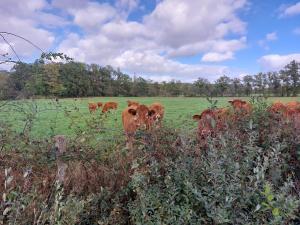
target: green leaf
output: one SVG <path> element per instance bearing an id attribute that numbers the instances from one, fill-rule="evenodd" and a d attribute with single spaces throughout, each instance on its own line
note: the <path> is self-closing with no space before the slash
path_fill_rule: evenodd
<path id="1" fill-rule="evenodd" d="M 270 203 L 274 198 L 275 197 L 271 194 L 270 193 L 267 197 L 267 199 Z"/>
<path id="2" fill-rule="evenodd" d="M 272 211 L 273 216 L 275 216 L 275 217 L 280 215 L 280 213 L 279 208 L 274 208 Z"/>
<path id="3" fill-rule="evenodd" d="M 265 195 L 269 195 L 270 191 L 271 193 L 271 188 L 269 184 L 267 183 L 264 188 L 265 190 L 264 191 Z"/>

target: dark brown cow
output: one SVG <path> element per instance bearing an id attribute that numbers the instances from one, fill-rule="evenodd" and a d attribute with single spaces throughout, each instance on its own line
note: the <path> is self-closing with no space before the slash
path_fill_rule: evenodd
<path id="1" fill-rule="evenodd" d="M 138 106 L 139 104 L 139 103 L 134 101 L 128 100 L 127 103 L 128 107 L 133 106 Z"/>
<path id="2" fill-rule="evenodd" d="M 105 113 L 111 110 L 116 110 L 118 106 L 118 103 L 114 102 L 108 102 L 104 104 L 102 111 L 102 113 Z"/>
<path id="3" fill-rule="evenodd" d="M 88 103 L 88 107 L 90 112 L 91 113 L 95 112 L 97 109 L 97 104 L 95 103 Z"/>
<path id="4" fill-rule="evenodd" d="M 158 103 L 154 103 L 149 106 L 149 110 L 153 110 L 151 111 L 155 112 L 151 117 L 151 121 L 152 125 L 156 124 L 158 128 L 161 126 L 161 122 L 164 116 L 164 106 L 163 108 L 162 104 Z"/>
<path id="5" fill-rule="evenodd" d="M 146 106 L 144 105 L 139 105 L 137 106 L 131 106 L 124 109 L 122 113 L 122 121 L 123 127 L 126 137 L 126 145 L 128 148 L 132 148 L 135 132 L 140 128 L 149 129 L 150 125 L 150 117 L 155 113 Z"/>

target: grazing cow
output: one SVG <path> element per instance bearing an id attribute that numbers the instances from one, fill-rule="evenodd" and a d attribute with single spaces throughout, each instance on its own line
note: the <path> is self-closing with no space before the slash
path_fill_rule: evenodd
<path id="1" fill-rule="evenodd" d="M 97 109 L 97 104 L 95 103 L 88 103 L 88 107 L 90 112 L 91 113 L 95 112 Z"/>
<path id="2" fill-rule="evenodd" d="M 126 107 L 122 113 L 122 121 L 123 127 L 126 137 L 126 145 L 128 148 L 132 148 L 134 137 L 136 130 L 140 128 L 149 129 L 150 119 L 150 117 L 155 113 L 146 106 L 144 105 L 137 105 L 139 106 L 133 105 L 135 106 Z"/>
<path id="3" fill-rule="evenodd" d="M 104 104 L 102 111 L 102 113 L 105 113 L 111 110 L 116 110 L 118 106 L 119 105 L 115 102 L 108 102 Z"/>
<path id="4" fill-rule="evenodd" d="M 138 106 L 139 104 L 139 103 L 134 101 L 128 100 L 127 103 L 128 107 L 133 106 Z"/>
<path id="5" fill-rule="evenodd" d="M 97 102 L 98 109 L 99 107 L 100 109 L 103 105 L 103 103 L 101 102 Z"/>
<path id="6" fill-rule="evenodd" d="M 161 126 L 161 122 L 164 116 L 164 107 L 159 103 L 154 103 L 149 106 L 149 110 L 153 110 L 151 111 L 155 112 L 151 117 L 151 122 L 152 124 L 156 123 L 158 126 L 159 127 Z"/>

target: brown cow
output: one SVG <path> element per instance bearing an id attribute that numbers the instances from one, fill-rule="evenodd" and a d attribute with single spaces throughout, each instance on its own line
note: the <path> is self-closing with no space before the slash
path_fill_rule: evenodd
<path id="1" fill-rule="evenodd" d="M 108 102 L 104 104 L 102 111 L 102 113 L 105 113 L 111 110 L 116 110 L 118 106 L 118 103 L 114 102 Z"/>
<path id="2" fill-rule="evenodd" d="M 97 104 L 95 103 L 88 103 L 88 106 L 90 113 L 95 112 L 97 109 Z"/>
<path id="3" fill-rule="evenodd" d="M 139 103 L 134 101 L 128 100 L 127 103 L 128 107 L 133 106 L 138 106 L 139 104 Z"/>
<path id="4" fill-rule="evenodd" d="M 193 119 L 198 121 L 198 135 L 199 141 L 204 141 L 203 145 L 207 145 L 206 144 L 207 137 L 214 137 L 217 133 L 218 131 L 223 129 L 225 127 L 225 123 L 226 117 L 228 110 L 226 109 L 206 109 L 199 115 L 195 115 L 194 114 Z"/>
<path id="5" fill-rule="evenodd" d="M 245 113 L 248 114 L 252 111 L 252 107 L 251 104 L 243 100 L 239 99 L 233 99 L 235 100 L 228 101 L 232 106 L 235 111 L 240 111 Z"/>
<path id="6" fill-rule="evenodd" d="M 103 103 L 101 102 L 97 102 L 98 109 L 99 107 L 100 109 L 103 105 Z"/>
<path id="7" fill-rule="evenodd" d="M 273 103 L 268 109 L 272 116 L 280 120 L 285 119 L 289 119 L 295 115 L 298 115 L 296 114 L 300 113 L 300 103 L 295 101 L 291 102 L 289 102 L 285 104 L 278 102 Z"/>
<path id="8" fill-rule="evenodd" d="M 126 144 L 127 148 L 132 148 L 134 137 L 136 130 L 140 128 L 149 129 L 150 122 L 150 118 L 154 113 L 153 111 L 149 110 L 148 106 L 142 105 L 134 106 L 136 105 L 125 108 L 122 113 L 122 121 L 123 127 L 126 137 Z"/>
<path id="9" fill-rule="evenodd" d="M 151 117 L 151 123 L 153 124 L 157 124 L 157 127 L 160 127 L 161 126 L 161 122 L 164 116 L 164 106 L 163 108 L 162 104 L 158 103 L 154 103 L 149 106 L 149 110 L 151 110 L 155 112 Z"/>
<path id="10" fill-rule="evenodd" d="M 207 144 L 206 141 L 208 137 L 213 136 L 214 136 L 215 127 L 214 125 L 216 121 L 216 117 L 215 112 L 211 109 L 206 109 L 199 115 L 195 115 L 194 114 L 193 119 L 198 121 L 198 140 L 202 142 L 202 144 L 206 145 Z"/>

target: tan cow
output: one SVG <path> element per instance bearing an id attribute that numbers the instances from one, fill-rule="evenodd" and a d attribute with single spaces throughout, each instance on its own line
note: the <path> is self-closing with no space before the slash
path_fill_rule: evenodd
<path id="1" fill-rule="evenodd" d="M 161 126 L 161 122 L 164 116 L 164 106 L 160 103 L 156 103 L 158 102 L 154 103 L 149 106 L 149 110 L 151 110 L 155 113 L 151 116 L 151 121 L 152 125 L 156 124 L 158 128 Z"/>
<path id="2" fill-rule="evenodd" d="M 95 103 L 88 103 L 88 107 L 90 112 L 91 113 L 95 112 L 97 109 L 97 104 Z"/>
<path id="3" fill-rule="evenodd" d="M 127 103 L 128 107 L 133 106 L 138 106 L 139 104 L 139 103 L 134 101 L 128 100 Z"/>
<path id="4" fill-rule="evenodd" d="M 204 141 L 204 145 L 205 143 L 206 145 L 207 137 L 214 137 L 219 131 L 223 131 L 226 127 L 227 120 L 230 118 L 229 111 L 227 108 L 220 108 L 218 109 L 207 109 L 203 111 L 200 115 L 194 115 L 193 118 L 194 120 L 198 121 L 198 138 L 200 141 Z"/>
<path id="5" fill-rule="evenodd" d="M 150 118 L 154 113 L 154 111 L 149 110 L 148 106 L 143 105 L 139 105 L 137 106 L 136 105 L 125 108 L 122 113 L 122 121 L 123 127 L 126 137 L 126 144 L 127 148 L 132 148 L 133 144 L 134 136 L 137 130 L 141 128 L 145 129 L 149 129 L 150 125 Z"/>
<path id="6" fill-rule="evenodd" d="M 239 99 L 235 99 L 231 101 L 228 101 L 231 105 L 233 109 L 234 113 L 232 116 L 233 121 L 238 121 L 245 118 L 249 117 L 252 111 L 252 105 L 249 103 L 243 100 Z"/>
<path id="7" fill-rule="evenodd" d="M 105 113 L 111 110 L 116 110 L 118 106 L 118 103 L 114 102 L 108 102 L 104 104 L 102 111 L 102 113 Z"/>

